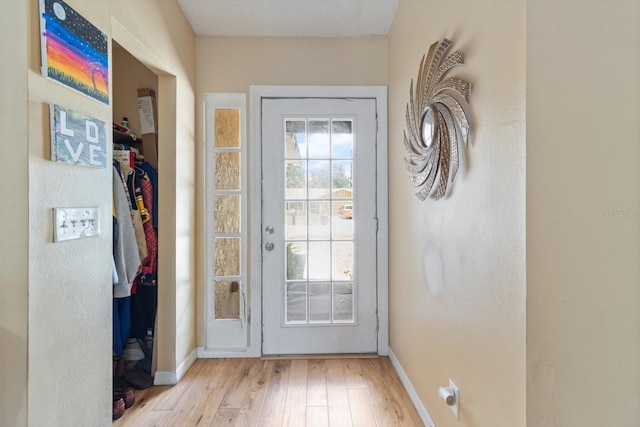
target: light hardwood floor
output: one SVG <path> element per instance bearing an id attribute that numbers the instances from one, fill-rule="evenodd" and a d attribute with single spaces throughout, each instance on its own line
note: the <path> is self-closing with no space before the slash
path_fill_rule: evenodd
<path id="1" fill-rule="evenodd" d="M 303 427 L 327 426 L 334 427 L 350 426 L 357 427 L 424 426 L 388 358 L 320 358 L 268 359 L 198 359 L 180 382 L 174 386 L 156 386 L 136 392 L 137 401 L 121 419 L 114 421 L 113 427 L 182 426 L 280 426 Z"/>

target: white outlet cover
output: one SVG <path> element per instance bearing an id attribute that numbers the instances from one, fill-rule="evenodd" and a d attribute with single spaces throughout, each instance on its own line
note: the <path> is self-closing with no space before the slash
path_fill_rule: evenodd
<path id="1" fill-rule="evenodd" d="M 100 235 L 100 207 L 65 207 L 63 208 L 54 208 L 54 242 L 98 236 Z"/>
<path id="2" fill-rule="evenodd" d="M 460 395 L 459 390 L 456 385 L 455 385 L 451 379 L 449 379 L 449 387 L 453 390 L 456 400 L 454 405 L 449 407 L 453 413 L 455 417 L 459 420 L 460 418 Z"/>

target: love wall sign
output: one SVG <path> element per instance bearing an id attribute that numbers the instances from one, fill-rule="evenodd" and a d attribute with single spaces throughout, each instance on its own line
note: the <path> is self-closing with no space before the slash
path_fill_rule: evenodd
<path id="1" fill-rule="evenodd" d="M 106 123 L 54 104 L 50 104 L 51 126 L 51 161 L 97 168 L 106 168 L 107 164 L 106 153 Z"/>

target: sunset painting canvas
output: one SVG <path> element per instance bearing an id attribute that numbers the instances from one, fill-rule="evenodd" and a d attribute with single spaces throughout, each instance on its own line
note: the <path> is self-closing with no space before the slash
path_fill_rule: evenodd
<path id="1" fill-rule="evenodd" d="M 40 0 L 41 26 L 42 70 L 43 75 L 70 87 L 104 103 L 109 105 L 109 79 L 108 40 L 107 36 L 69 6 L 63 0 Z"/>

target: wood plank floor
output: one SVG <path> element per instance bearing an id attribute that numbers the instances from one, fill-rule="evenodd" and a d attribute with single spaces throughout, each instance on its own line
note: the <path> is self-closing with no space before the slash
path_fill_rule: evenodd
<path id="1" fill-rule="evenodd" d="M 347 427 L 359 427 L 424 426 L 388 358 L 371 358 L 222 359 L 198 359 L 180 382 L 174 386 L 156 386 L 136 392 L 137 401 L 133 407 L 128 409 L 123 417 L 113 423 L 113 427 L 190 426 L 234 426 Z"/>

